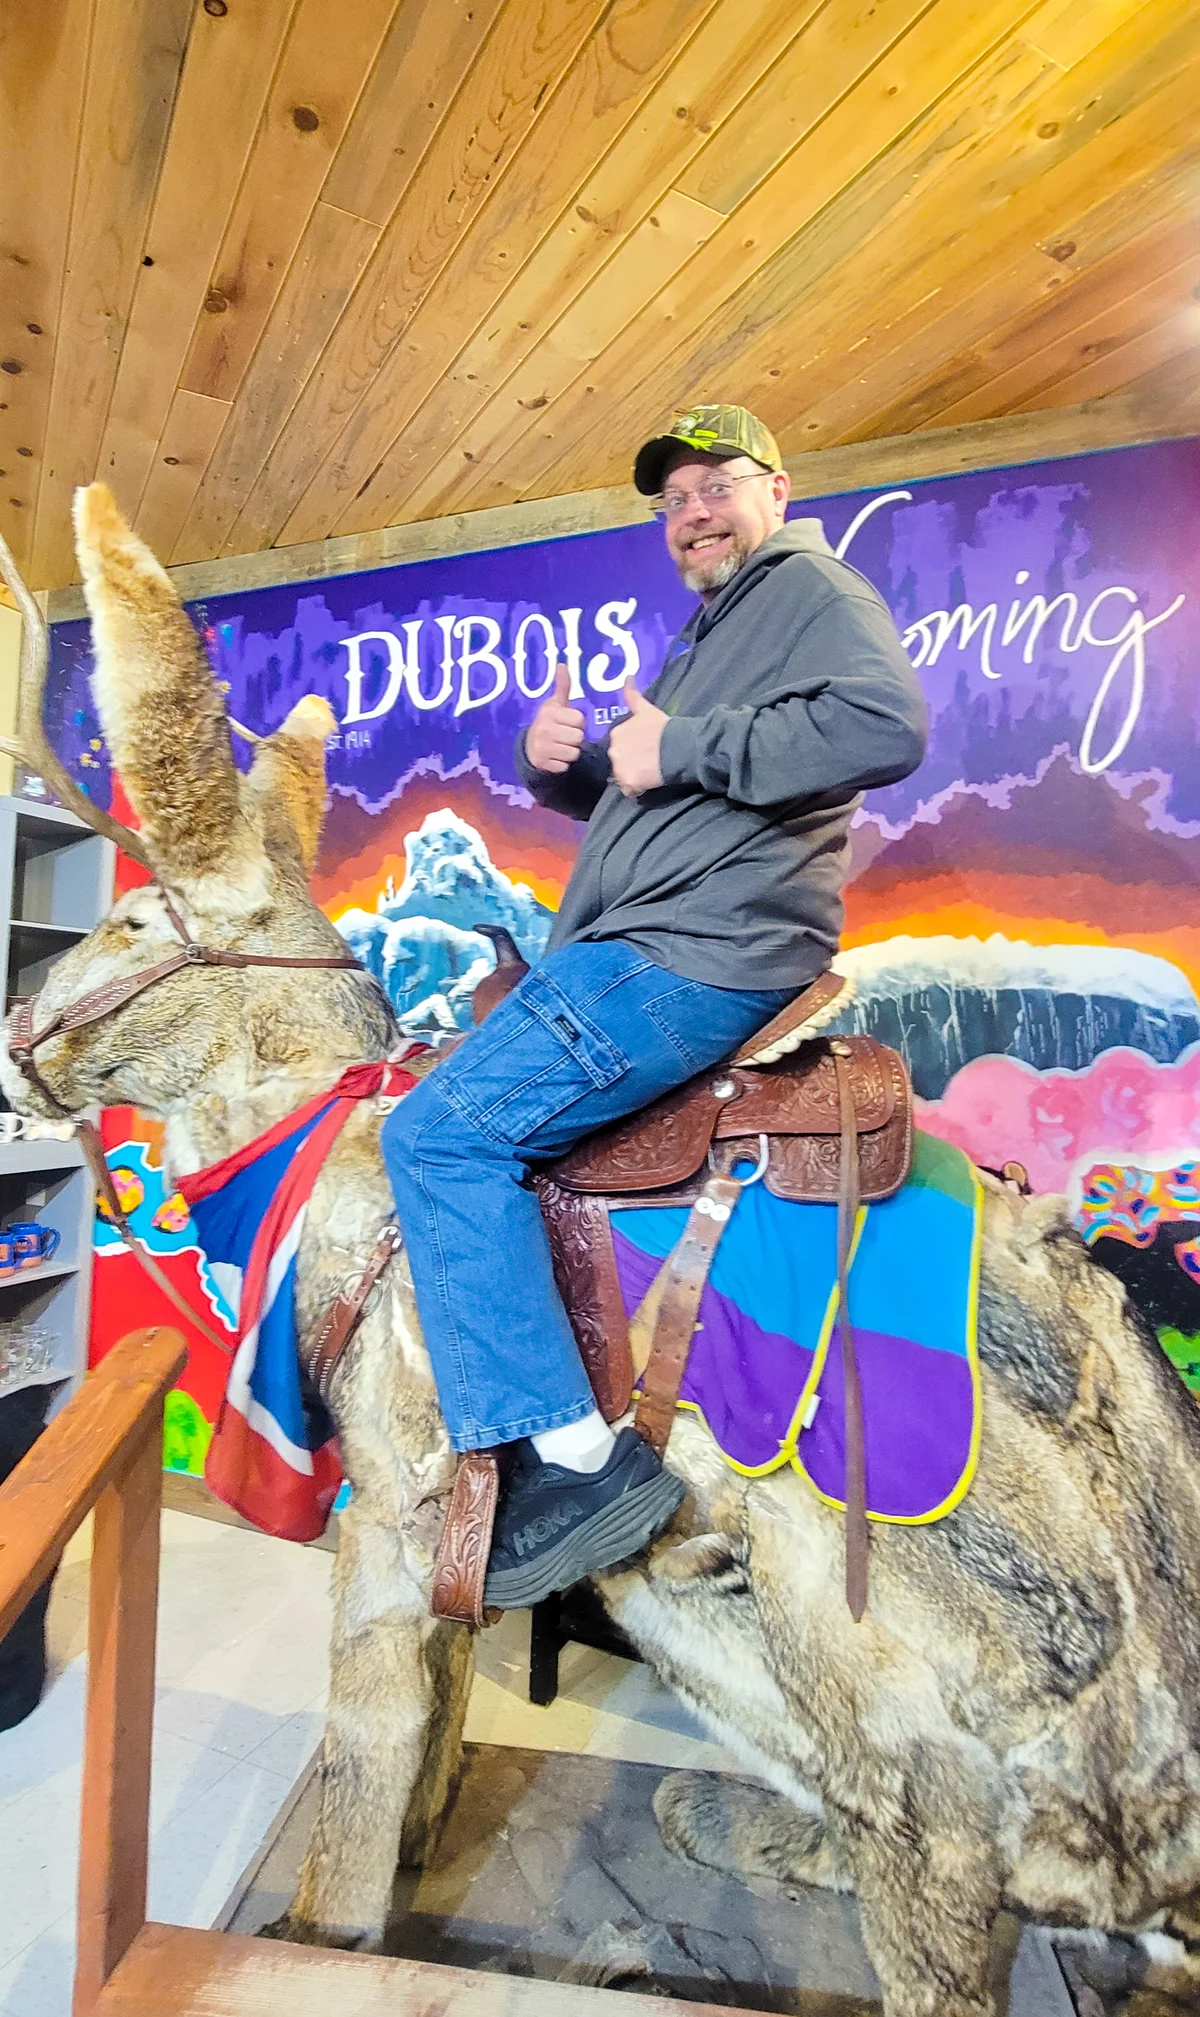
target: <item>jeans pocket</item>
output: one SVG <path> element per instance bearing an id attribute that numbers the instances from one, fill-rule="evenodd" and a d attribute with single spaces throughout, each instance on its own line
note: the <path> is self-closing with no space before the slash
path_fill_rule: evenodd
<path id="1" fill-rule="evenodd" d="M 522 1145 L 566 1109 L 617 1082 L 629 1069 L 629 1058 L 580 1008 L 554 980 L 537 968 L 523 979 L 518 990 L 495 1009 L 475 1036 L 437 1073 L 440 1089 L 451 1104 L 495 1140 Z"/>
<path id="2" fill-rule="evenodd" d="M 737 1048 L 776 1014 L 791 997 L 785 992 L 745 992 L 721 989 L 690 981 L 683 981 L 646 1004 L 646 1012 L 692 1074 L 705 1070 Z"/>
<path id="3" fill-rule="evenodd" d="M 628 1060 L 624 1053 L 543 969 L 533 969 L 522 985 L 523 1003 L 554 1037 L 567 1046 L 595 1088 L 601 1089 L 613 1083 L 628 1067 Z"/>
<path id="4" fill-rule="evenodd" d="M 714 1030 L 714 990 L 686 980 L 675 988 L 646 1003 L 646 1013 L 679 1056 L 690 1074 L 702 1070 L 731 1047 L 724 1039 L 724 1032 Z"/>

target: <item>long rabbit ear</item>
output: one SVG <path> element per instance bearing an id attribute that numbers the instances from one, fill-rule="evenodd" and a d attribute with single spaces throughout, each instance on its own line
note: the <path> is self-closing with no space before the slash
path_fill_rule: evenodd
<path id="1" fill-rule="evenodd" d="M 253 907 L 262 900 L 265 861 L 258 838 L 240 806 L 238 777 L 231 753 L 229 726 L 222 697 L 200 642 L 162 566 L 124 520 L 107 486 L 96 483 L 76 491 L 74 507 L 76 545 L 91 622 L 95 657 L 92 685 L 105 736 L 159 874 L 185 891 L 212 880 L 231 889 L 236 908 Z"/>
<path id="2" fill-rule="evenodd" d="M 311 694 L 297 702 L 277 732 L 260 742 L 246 783 L 269 851 L 280 849 L 297 856 L 307 876 L 315 865 L 326 801 L 325 743 L 339 726 L 327 700 Z"/>

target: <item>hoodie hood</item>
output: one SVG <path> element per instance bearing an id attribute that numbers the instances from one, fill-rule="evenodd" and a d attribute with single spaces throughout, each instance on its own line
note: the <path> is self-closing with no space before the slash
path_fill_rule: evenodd
<path id="1" fill-rule="evenodd" d="M 791 519 L 757 547 L 734 576 L 703 610 L 697 621 L 697 635 L 707 632 L 776 566 L 796 555 L 804 554 L 834 558 L 834 552 L 825 534 L 822 521 L 814 516 Z"/>
<path id="2" fill-rule="evenodd" d="M 832 557 L 834 551 L 825 534 L 822 520 L 816 517 L 798 517 L 789 520 L 757 548 L 747 561 L 747 568 L 763 561 L 771 563 L 799 552 L 813 552 Z"/>

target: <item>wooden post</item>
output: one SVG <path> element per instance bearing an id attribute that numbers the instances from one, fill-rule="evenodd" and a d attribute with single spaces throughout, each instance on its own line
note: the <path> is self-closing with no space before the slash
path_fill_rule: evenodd
<path id="1" fill-rule="evenodd" d="M 90 2013 L 105 1981 L 144 1923 L 162 1478 L 162 1427 L 165 1395 L 186 1363 L 187 1348 L 178 1330 L 154 1326 L 121 1339 L 0 1488 L 0 1639 L 59 1559 L 63 1548 L 91 1509 L 96 1513 L 90 1588 L 89 1663 L 82 1811 L 78 1955 L 74 2017 Z"/>
<path id="2" fill-rule="evenodd" d="M 72 2017 L 89 2017 L 104 1984 L 145 1922 L 162 1483 L 162 1402 L 158 1402 L 133 1444 L 128 1462 L 96 1503 L 89 1605 L 88 1676 L 78 1902 L 78 1944 Z"/>

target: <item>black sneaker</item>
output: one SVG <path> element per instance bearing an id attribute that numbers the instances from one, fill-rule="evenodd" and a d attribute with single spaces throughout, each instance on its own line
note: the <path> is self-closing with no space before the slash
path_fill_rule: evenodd
<path id="1" fill-rule="evenodd" d="M 520 1448 L 498 1510 L 485 1588 L 485 1603 L 505 1610 L 525 1608 L 633 1554 L 666 1525 L 686 1493 L 683 1481 L 664 1469 L 655 1454 L 631 1426 L 620 1432 L 609 1460 L 599 1472 L 583 1473 L 539 1461 L 530 1446 Z"/>

